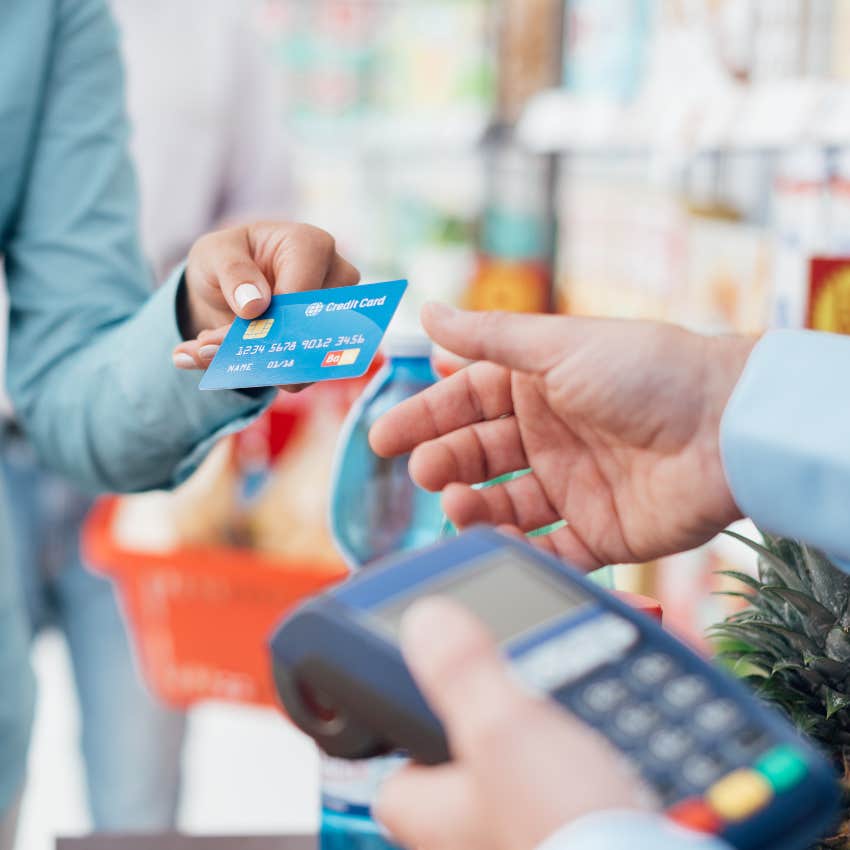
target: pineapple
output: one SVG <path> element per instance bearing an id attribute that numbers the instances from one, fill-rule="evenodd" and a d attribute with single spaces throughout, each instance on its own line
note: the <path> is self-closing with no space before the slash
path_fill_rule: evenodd
<path id="1" fill-rule="evenodd" d="M 764 546 L 728 531 L 759 554 L 758 578 L 731 571 L 722 573 L 739 581 L 744 588 L 729 594 L 747 600 L 748 607 L 732 615 L 712 630 L 719 652 L 717 657 L 754 688 L 757 695 L 782 710 L 802 732 L 814 739 L 833 757 L 839 772 L 844 778 L 845 798 L 844 821 L 836 835 L 820 843 L 819 848 L 850 850 L 850 576 L 839 570 L 822 553 L 796 541 L 764 534 Z"/>

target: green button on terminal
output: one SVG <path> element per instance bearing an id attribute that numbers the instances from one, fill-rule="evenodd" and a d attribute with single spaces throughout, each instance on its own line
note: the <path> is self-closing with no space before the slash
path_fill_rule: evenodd
<path id="1" fill-rule="evenodd" d="M 791 789 L 800 783 L 808 774 L 807 764 L 794 748 L 790 746 L 781 746 L 775 748 L 764 755 L 757 763 L 755 769 L 765 777 L 771 785 L 776 793 L 782 793 Z"/>

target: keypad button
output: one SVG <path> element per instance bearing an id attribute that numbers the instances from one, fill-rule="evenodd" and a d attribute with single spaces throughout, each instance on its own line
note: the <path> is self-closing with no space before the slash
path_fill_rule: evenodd
<path id="1" fill-rule="evenodd" d="M 659 652 L 654 652 L 642 655 L 633 661 L 630 667 L 629 674 L 631 679 L 640 686 L 649 687 L 655 687 L 664 681 L 674 673 L 674 662 L 666 655 Z"/>
<path id="2" fill-rule="evenodd" d="M 681 765 L 681 778 L 696 791 L 702 791 L 721 777 L 726 766 L 716 757 L 701 753 L 694 753 L 686 758 Z"/>
<path id="3" fill-rule="evenodd" d="M 624 701 L 628 694 L 628 690 L 620 681 L 612 679 L 607 679 L 591 683 L 583 692 L 581 698 L 588 709 L 601 715 L 607 715 L 615 709 Z"/>
<path id="4" fill-rule="evenodd" d="M 802 756 L 791 746 L 784 745 L 772 749 L 759 760 L 755 767 L 758 772 L 766 778 L 776 793 L 782 793 L 790 790 L 802 782 L 808 774 L 808 767 Z"/>
<path id="5" fill-rule="evenodd" d="M 732 699 L 716 699 L 699 707 L 694 714 L 694 722 L 700 731 L 713 736 L 727 733 L 740 723 L 741 716 L 739 711 Z"/>
<path id="6" fill-rule="evenodd" d="M 773 797 L 773 791 L 769 783 L 761 774 L 749 769 L 740 769 L 726 776 L 713 785 L 706 794 L 706 800 L 713 810 L 724 820 L 733 823 L 745 820 L 768 806 Z"/>
<path id="7" fill-rule="evenodd" d="M 620 655 L 626 650 L 630 648 L 638 641 L 639 633 L 635 625 L 629 621 L 615 614 L 603 614 L 593 622 L 593 639 L 599 642 L 610 651 Z"/>
<path id="8" fill-rule="evenodd" d="M 659 712 L 649 705 L 643 704 L 633 704 L 624 707 L 617 714 L 614 720 L 614 724 L 617 730 L 628 738 L 642 738 L 647 735 L 658 725 L 660 718 Z"/>
<path id="9" fill-rule="evenodd" d="M 674 678 L 663 687 L 661 694 L 663 701 L 669 706 L 678 711 L 685 711 L 693 708 L 705 699 L 709 692 L 708 685 L 704 679 L 695 675 L 687 675 Z"/>
<path id="10" fill-rule="evenodd" d="M 669 762 L 681 760 L 690 751 L 693 741 L 691 737 L 685 730 L 675 728 L 659 729 L 650 736 L 647 747 L 650 754 L 661 762 Z"/>
<path id="11" fill-rule="evenodd" d="M 723 829 L 723 823 L 714 810 L 702 798 L 691 798 L 675 805 L 666 811 L 667 817 L 681 827 L 706 834 L 718 834 Z"/>

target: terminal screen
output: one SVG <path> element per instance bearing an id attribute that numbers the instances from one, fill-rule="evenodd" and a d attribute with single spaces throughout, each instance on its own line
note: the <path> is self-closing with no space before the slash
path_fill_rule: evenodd
<path id="1" fill-rule="evenodd" d="M 580 588 L 559 580 L 540 567 L 531 559 L 522 557 L 512 552 L 501 552 L 481 559 L 473 567 L 453 573 L 448 579 L 430 582 L 372 611 L 373 618 L 397 638 L 401 620 L 407 608 L 420 596 L 437 595 L 449 597 L 470 609 L 487 625 L 500 643 L 506 643 L 533 629 L 560 618 L 588 602 L 589 598 Z"/>

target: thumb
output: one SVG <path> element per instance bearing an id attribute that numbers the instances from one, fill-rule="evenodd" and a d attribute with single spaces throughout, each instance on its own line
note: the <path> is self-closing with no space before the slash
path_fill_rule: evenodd
<path id="1" fill-rule="evenodd" d="M 213 307 L 219 308 L 223 307 L 222 299 L 234 314 L 245 319 L 254 319 L 263 313 L 269 304 L 271 289 L 269 282 L 254 260 L 252 248 L 244 228 L 236 228 L 206 235 L 196 242 L 190 254 L 186 272 L 187 283 Z"/>
<path id="2" fill-rule="evenodd" d="M 461 311 L 443 304 L 433 302 L 425 305 L 422 311 L 422 323 L 429 336 L 438 344 L 459 356 L 474 360 L 486 360 L 513 369 L 536 373 L 546 371 L 559 360 L 568 341 L 574 345 L 577 333 L 583 338 L 587 333 L 587 320 L 548 315 Z"/>
<path id="3" fill-rule="evenodd" d="M 489 632 L 469 611 L 447 598 L 431 597 L 417 603 L 404 615 L 401 631 L 403 652 L 410 669 L 428 702 L 444 724 L 453 752 L 457 755 L 469 754 L 476 749 L 477 742 L 493 741 L 493 732 L 503 729 L 507 736 L 530 698 L 511 672 Z"/>

